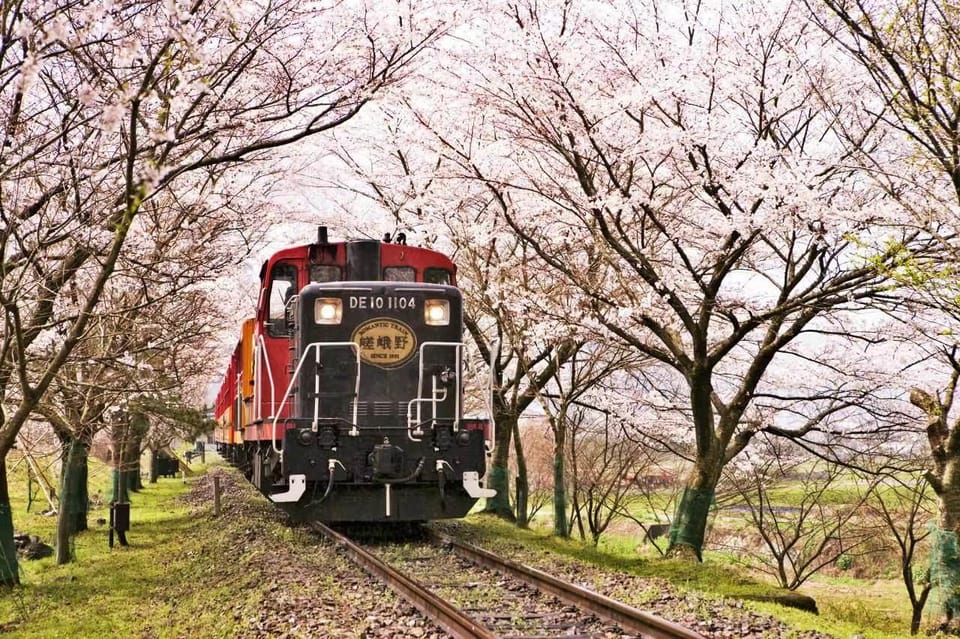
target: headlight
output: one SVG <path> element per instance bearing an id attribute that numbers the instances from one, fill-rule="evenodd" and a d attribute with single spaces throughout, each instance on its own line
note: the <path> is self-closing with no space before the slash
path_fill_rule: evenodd
<path id="1" fill-rule="evenodd" d="M 428 325 L 437 326 L 448 325 L 450 321 L 449 300 L 426 300 L 425 305 L 425 323 Z"/>
<path id="2" fill-rule="evenodd" d="M 318 298 L 315 302 L 315 322 L 318 324 L 328 324 L 326 325 L 340 324 L 342 317 L 342 300 L 338 298 Z"/>

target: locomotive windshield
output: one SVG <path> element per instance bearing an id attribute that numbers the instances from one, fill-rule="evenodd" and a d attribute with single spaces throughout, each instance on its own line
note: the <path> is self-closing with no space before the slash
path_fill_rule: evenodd
<path id="1" fill-rule="evenodd" d="M 415 270 L 411 267 L 385 267 L 383 271 L 383 278 L 385 281 L 404 282 L 411 282 L 415 281 Z"/>
<path id="2" fill-rule="evenodd" d="M 340 266 L 332 265 L 312 264 L 309 269 L 310 277 L 310 281 L 318 283 L 339 281 L 342 279 Z"/>
<path id="3" fill-rule="evenodd" d="M 424 273 L 424 282 L 438 284 L 450 285 L 452 281 L 451 273 L 445 269 L 433 267 L 428 267 Z"/>

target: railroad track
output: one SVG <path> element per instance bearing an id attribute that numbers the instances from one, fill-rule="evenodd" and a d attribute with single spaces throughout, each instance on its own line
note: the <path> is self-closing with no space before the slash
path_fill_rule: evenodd
<path id="1" fill-rule="evenodd" d="M 431 566 L 435 572 L 429 577 L 433 590 L 343 535 L 322 524 L 311 524 L 315 530 L 327 537 L 349 554 L 352 559 L 377 578 L 382 580 L 440 627 L 457 639 L 493 639 L 499 637 L 514 639 L 540 639 L 552 636 L 588 638 L 595 637 L 649 637 L 657 639 L 703 639 L 702 635 L 682 626 L 591 591 L 566 582 L 542 571 L 497 556 L 485 550 L 432 531 L 428 533 L 436 548 L 446 549 L 447 558 L 441 555 L 425 556 L 426 547 L 419 546 L 412 550 L 406 547 L 393 551 L 407 561 Z M 478 592 L 477 580 L 485 577 L 468 573 L 470 564 L 502 576 L 496 585 L 482 592 L 494 593 L 497 604 L 507 608 L 507 598 L 521 600 L 511 604 L 513 609 L 494 613 L 477 603 L 475 595 L 464 595 L 473 616 L 449 602 L 439 593 L 453 587 Z"/>

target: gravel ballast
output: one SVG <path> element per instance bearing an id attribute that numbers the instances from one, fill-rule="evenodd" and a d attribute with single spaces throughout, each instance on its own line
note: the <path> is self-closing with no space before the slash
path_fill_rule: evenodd
<path id="1" fill-rule="evenodd" d="M 415 609 L 357 567 L 334 547 L 303 527 L 289 527 L 284 514 L 268 502 L 232 469 L 216 469 L 222 491 L 220 517 L 213 517 L 213 474 L 197 479 L 186 499 L 197 509 L 197 515 L 210 516 L 214 533 L 224 539 L 215 546 L 218 564 L 224 567 L 215 578 L 218 586 L 235 582 L 239 595 L 230 602 L 211 601 L 211 606 L 224 606 L 224 615 L 234 629 L 233 636 L 248 638 L 272 637 L 281 638 L 310 637 L 394 638 L 440 639 L 448 636 Z M 712 599 L 678 591 L 664 580 L 645 578 L 604 569 L 582 561 L 524 548 L 519 543 L 490 543 L 489 549 L 694 629 L 707 637 L 830 639 L 830 635 L 792 630 L 775 618 L 752 611 L 739 601 Z M 469 531 L 470 524 L 459 522 L 446 528 L 452 533 Z M 485 546 L 483 536 L 467 540 Z"/>
<path id="2" fill-rule="evenodd" d="M 210 475 L 196 480 L 187 498 L 200 512 L 210 515 L 216 534 L 225 538 L 225 543 L 217 545 L 218 560 L 223 566 L 222 579 L 239 581 L 244 591 L 232 602 L 211 601 L 211 606 L 224 605 L 228 621 L 234 625 L 234 636 L 246 639 L 268 637 L 282 639 L 332 637 L 443 639 L 447 634 L 426 620 L 417 610 L 353 564 L 333 546 L 305 529 L 288 527 L 285 515 L 273 506 L 233 470 L 217 471 L 221 487 L 221 515 L 213 519 L 213 481 Z"/>

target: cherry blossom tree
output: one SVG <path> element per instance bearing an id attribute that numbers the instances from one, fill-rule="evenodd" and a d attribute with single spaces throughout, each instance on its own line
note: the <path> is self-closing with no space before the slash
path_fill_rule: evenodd
<path id="1" fill-rule="evenodd" d="M 117 407 L 143 403 L 148 398 L 180 393 L 184 385 L 208 374 L 207 366 L 213 355 L 209 346 L 225 309 L 216 308 L 204 288 L 209 278 L 226 270 L 243 254 L 230 239 L 235 222 L 223 212 L 189 225 L 189 209 L 174 212 L 177 202 L 169 202 L 162 215 L 158 206 L 163 197 L 144 202 L 142 217 L 129 242 L 85 332 L 37 408 L 53 428 L 63 446 L 57 549 L 57 563 L 71 561 L 69 536 L 86 528 L 87 478 L 87 454 L 95 435 L 109 424 L 105 416 Z M 132 447 L 115 446 L 116 473 L 139 480 L 138 467 L 123 471 L 123 452 L 134 461 L 140 459 L 138 441 L 131 440 Z M 50 343 L 46 354 L 38 350 L 35 362 L 40 365 L 54 354 L 55 345 Z"/>
<path id="2" fill-rule="evenodd" d="M 947 364 L 946 370 L 929 377 L 910 391 L 910 400 L 923 412 L 930 455 L 926 478 L 937 498 L 937 525 L 930 567 L 951 592 L 954 584 L 960 583 L 960 569 L 951 558 L 960 533 L 960 434 L 953 409 L 958 367 L 956 351 L 957 302 L 956 267 L 958 258 L 957 231 L 960 220 L 960 95 L 956 81 L 960 70 L 960 14 L 955 4 L 938 0 L 904 0 L 891 3 L 875 3 L 862 0 L 825 0 L 807 3 L 822 30 L 870 78 L 863 92 L 875 106 L 845 129 L 844 141 L 853 152 L 852 157 L 872 183 L 910 212 L 909 223 L 925 230 L 940 243 L 946 254 L 941 262 L 929 263 L 904 246 L 900 262 L 890 274 L 911 289 L 913 301 L 924 308 L 942 310 L 947 322 L 925 321 L 926 335 L 918 335 L 931 360 Z M 903 141 L 900 154 L 885 153 L 862 143 L 867 131 L 874 135 L 877 129 L 886 129 Z M 956 627 L 956 619 L 960 614 L 960 600 L 953 594 L 944 597 L 944 625 Z M 916 597 L 912 589 L 908 592 L 917 618 L 926 596 Z"/>
<path id="3" fill-rule="evenodd" d="M 583 442 L 577 443 L 573 436 L 588 429 L 579 427 L 586 419 L 584 412 L 587 409 L 609 415 L 608 407 L 598 408 L 593 397 L 603 397 L 602 393 L 597 393 L 606 380 L 626 370 L 640 365 L 633 354 L 622 349 L 599 342 L 579 343 L 568 365 L 554 374 L 553 384 L 537 395 L 549 422 L 554 440 L 553 483 L 554 534 L 561 537 L 569 537 L 567 485 L 567 458 L 577 458 L 579 448 L 586 446 Z M 592 457 L 587 464 L 582 462 L 588 453 L 579 454 L 580 466 L 590 475 L 587 492 L 588 502 L 585 507 L 595 544 L 618 507 L 607 507 L 606 500 L 612 495 L 618 505 L 624 491 L 619 489 L 630 484 L 623 479 L 628 467 L 621 462 L 636 455 L 634 443 L 624 441 L 621 435 L 605 428 L 600 432 L 591 432 Z M 581 478 L 573 472 L 573 485 L 582 486 Z M 601 513 L 607 518 L 604 524 L 600 524 Z M 617 448 L 612 454 L 610 448 Z"/>
<path id="4" fill-rule="evenodd" d="M 916 561 L 922 543 L 932 535 L 928 523 L 933 513 L 934 505 L 928 490 L 929 485 L 921 474 L 908 475 L 885 477 L 868 505 L 868 515 L 879 522 L 878 526 L 884 531 L 887 543 L 895 550 L 899 561 L 900 573 L 911 607 L 910 634 L 914 635 L 919 633 L 923 610 L 933 587 L 929 570 L 919 567 Z"/>
<path id="5" fill-rule="evenodd" d="M 816 460 L 812 462 L 798 449 L 773 440 L 752 447 L 750 469 L 728 474 L 728 480 L 739 507 L 745 510 L 751 529 L 745 537 L 750 540 L 746 547 L 732 548 L 744 563 L 773 578 L 781 588 L 796 590 L 815 574 L 844 556 L 850 559 L 866 557 L 870 550 L 868 542 L 876 535 L 876 530 L 864 526 L 861 515 L 875 495 L 878 479 L 853 472 L 843 465 Z M 798 498 L 787 503 L 777 503 L 776 494 L 798 492 Z M 844 499 L 839 505 L 831 495 L 843 491 Z M 752 547 L 759 547 L 760 551 L 746 552 Z"/>
<path id="6" fill-rule="evenodd" d="M 525 504 L 517 503 L 516 509 L 518 513 L 518 526 L 521 525 L 520 513 L 526 514 L 526 526 L 545 509 L 551 507 L 553 488 L 553 439 L 550 426 L 543 418 L 531 416 L 522 420 L 518 430 L 522 439 L 522 448 L 527 469 L 527 491 Z M 514 493 L 515 502 L 524 496 Z M 511 464 L 511 470 L 515 472 L 515 464 Z"/>
<path id="7" fill-rule="evenodd" d="M 493 380 L 492 413 L 497 435 L 487 484 L 498 491 L 497 496 L 487 501 L 486 511 L 510 518 L 515 516 L 509 501 L 510 487 L 507 472 L 512 442 L 518 470 L 516 518 L 521 525 L 526 525 L 528 515 L 526 507 L 529 489 L 519 426 L 519 419 L 553 383 L 558 372 L 577 355 L 584 343 L 571 338 L 568 330 L 550 331 L 557 324 L 547 321 L 533 308 L 541 298 L 534 293 L 537 267 L 526 260 L 517 260 L 519 244 L 513 242 L 507 250 L 493 246 L 468 256 L 462 253 L 458 263 L 462 266 L 466 263 L 468 299 L 473 302 L 473 311 L 465 319 L 465 324 L 483 360 L 490 363 Z M 499 346 L 497 356 L 490 357 L 495 343 Z"/>
<path id="8" fill-rule="evenodd" d="M 960 426 L 954 408 L 957 382 L 960 377 L 960 359 L 957 355 L 957 346 L 942 350 L 941 357 L 951 365 L 952 371 L 944 388 L 934 394 L 915 386 L 910 393 L 910 401 L 920 409 L 927 418 L 926 429 L 931 461 L 931 467 L 926 470 L 925 477 L 937 498 L 937 529 L 933 539 L 936 549 L 931 555 L 932 561 L 931 571 L 937 574 L 945 591 L 943 606 L 947 624 L 960 612 L 960 602 L 954 593 L 958 578 L 952 547 L 957 548 L 958 530 L 960 526 L 960 492 L 956 470 L 960 464 Z"/>
<path id="9" fill-rule="evenodd" d="M 398 230 L 450 254 L 458 266 L 458 284 L 464 293 L 466 310 L 464 322 L 474 347 L 474 371 L 487 371 L 469 380 L 474 397 L 489 392 L 485 381 L 492 375 L 492 396 L 486 409 L 496 425 L 496 440 L 486 481 L 498 494 L 486 502 L 486 511 L 526 525 L 529 490 L 519 419 L 524 412 L 546 398 L 547 388 L 555 388 L 557 376 L 583 347 L 586 339 L 572 339 L 573 330 L 562 319 L 566 291 L 529 249 L 507 230 L 502 220 L 486 215 L 492 199 L 489 193 L 453 192 L 443 177 L 448 161 L 422 138 L 423 113 L 409 111 L 410 104 L 383 110 L 375 122 L 363 130 L 337 134 L 341 142 L 338 157 L 350 170 L 352 176 L 335 180 L 312 178 L 315 185 L 337 188 L 347 219 L 356 208 L 374 207 L 383 214 L 379 220 L 366 219 L 355 231 L 369 234 L 372 228 L 389 235 Z M 516 503 L 511 505 L 509 475 L 511 446 L 517 471 Z M 555 305 L 543 305 L 544 298 L 553 300 Z M 562 459 L 564 447 L 560 446 L 557 456 Z"/>
<path id="10" fill-rule="evenodd" d="M 503 223 L 572 292 L 554 314 L 567 317 L 567 326 L 611 339 L 660 364 L 666 388 L 675 389 L 684 404 L 674 402 L 675 430 L 688 433 L 693 459 L 672 531 L 671 553 L 700 557 L 709 506 L 722 472 L 760 432 L 815 442 L 819 432 L 879 416 L 896 422 L 897 412 L 879 407 L 867 417 L 851 417 L 871 405 L 877 380 L 846 375 L 857 347 L 877 338 L 856 334 L 869 309 L 894 303 L 895 271 L 907 251 L 913 260 L 937 260 L 940 246 L 927 230 L 907 225 L 911 218 L 899 203 L 860 179 L 843 138 L 846 117 L 859 118 L 860 90 L 868 79 L 838 62 L 837 48 L 814 26 L 803 6 L 788 2 L 687 8 L 610 0 L 585 4 L 517 2 L 507 10 L 492 8 L 487 25 L 468 35 L 477 46 L 450 64 L 435 84 L 456 117 L 412 107 L 444 160 L 434 175 L 466 197 L 488 202 L 485 219 Z M 775 388 L 771 372 L 804 364 L 809 376 Z M 489 227 L 477 219 L 474 242 L 489 244 Z M 838 367 L 834 354 L 843 351 L 848 365 Z M 895 144 L 888 136 L 870 143 Z"/>
<path id="11" fill-rule="evenodd" d="M 586 539 L 584 520 L 594 547 L 598 544 L 601 536 L 616 518 L 629 516 L 630 509 L 636 502 L 632 478 L 640 471 L 645 460 L 641 444 L 624 437 L 622 425 L 595 411 L 578 407 L 570 407 L 566 416 L 569 420 L 566 446 L 568 447 L 572 521 L 576 523 L 581 539 Z"/>
<path id="12" fill-rule="evenodd" d="M 19 431 L 88 329 L 99 302 L 150 202 L 165 192 L 193 205 L 190 226 L 212 213 L 233 207 L 232 196 L 251 182 L 233 169 L 274 159 L 280 149 L 345 123 L 370 101 L 402 79 L 413 58 L 442 30 L 443 12 L 416 2 L 376 4 L 360 0 L 329 4 L 290 2 L 65 2 L 6 2 L 0 15 L 0 110 L 3 114 L 0 154 L 0 304 L 4 308 L 0 359 L 0 582 L 10 584 L 19 581 L 12 541 L 12 523 L 3 462 Z M 170 232 L 186 228 L 168 221 Z"/>

